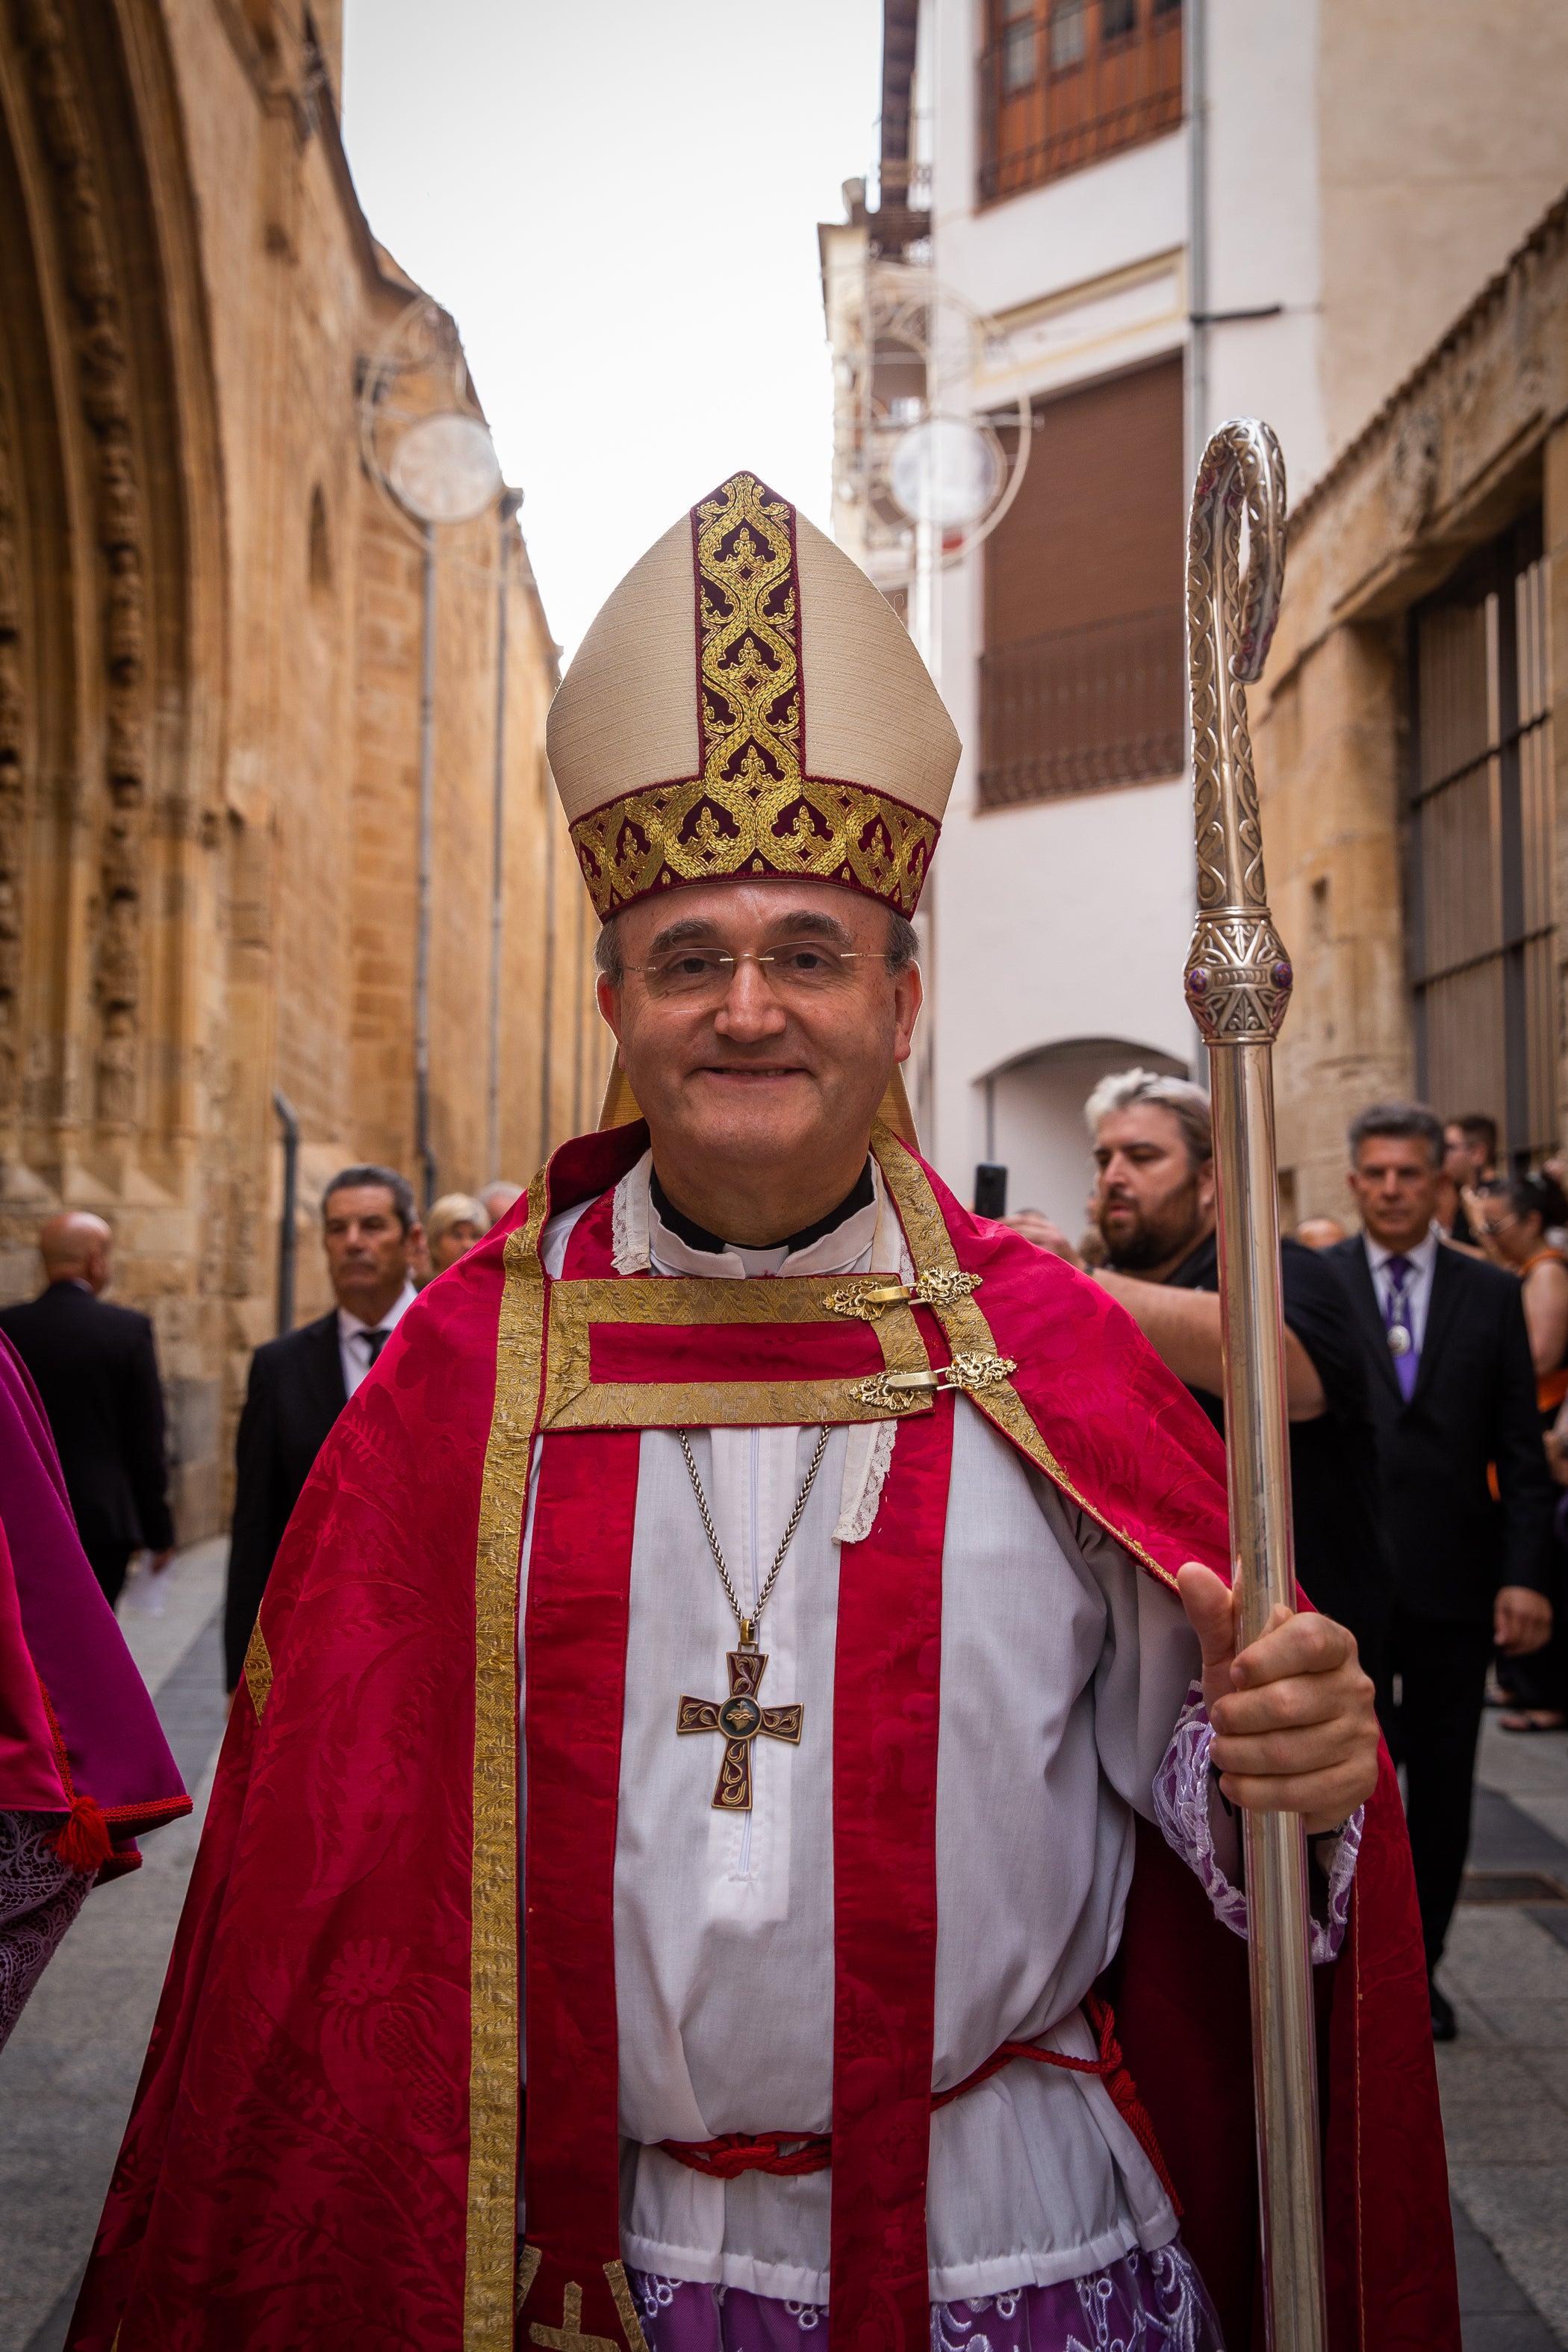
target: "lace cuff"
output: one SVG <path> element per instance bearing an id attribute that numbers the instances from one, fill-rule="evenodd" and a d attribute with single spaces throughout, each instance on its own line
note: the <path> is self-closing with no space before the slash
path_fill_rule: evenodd
<path id="1" fill-rule="evenodd" d="M 1205 1891 L 1216 1918 L 1245 1940 L 1247 1934 L 1246 1892 L 1227 1879 L 1215 1854 L 1211 1813 L 1210 1751 L 1215 1734 L 1203 1702 L 1201 1684 L 1194 1682 L 1152 1787 L 1155 1818 L 1165 1840 L 1194 1873 Z M 1326 1916 L 1318 1916 L 1319 1886 L 1314 1885 L 1311 1957 L 1315 1965 L 1335 1959 L 1342 1944 L 1363 1822 L 1363 1809 L 1358 1809 L 1335 1840 L 1315 1839 L 1313 1848 L 1326 1879 Z"/>
<path id="2" fill-rule="evenodd" d="M 60 1859 L 48 1841 L 60 1830 L 61 1814 L 0 1812 L 0 2050 L 5 2042 L 43 1969 L 76 1916 L 93 1881 L 94 1873 L 79 1871 Z"/>

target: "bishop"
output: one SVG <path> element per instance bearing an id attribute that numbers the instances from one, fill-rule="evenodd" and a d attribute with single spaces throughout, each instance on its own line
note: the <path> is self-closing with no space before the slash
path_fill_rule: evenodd
<path id="1" fill-rule="evenodd" d="M 420 1296 L 328 1441 L 283 1543 L 247 1657 L 151 2050 L 71 2333 L 75 2352 L 281 2352 L 346 2345 L 437 2352 L 784 2352 L 797 2342 L 840 2352 L 1068 2352 L 1068 2345 L 1243 2352 L 1254 2344 L 1258 2248 L 1239 1809 L 1294 1810 L 1310 1835 L 1325 2057 L 1321 2148 L 1302 2117 L 1302 2161 L 1325 2167 L 1333 2352 L 1458 2346 L 1423 1957 L 1398 1796 L 1350 1635 L 1305 1612 L 1237 1649 L 1219 1439 L 1115 1303 L 1064 1264 L 963 1208 L 918 1153 L 900 1079 L 922 998 L 913 926 L 960 753 L 952 725 L 896 614 L 851 561 L 754 475 L 740 472 L 678 520 L 611 595 L 551 712 L 550 760 L 600 929 L 598 1000 L 619 1049 L 603 1128 L 561 1149 L 504 1223 Z"/>

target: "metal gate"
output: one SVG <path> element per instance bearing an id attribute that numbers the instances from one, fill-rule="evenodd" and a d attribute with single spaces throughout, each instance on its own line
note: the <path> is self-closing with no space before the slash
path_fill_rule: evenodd
<path id="1" fill-rule="evenodd" d="M 1480 551 L 1412 616 L 1414 752 L 1409 799 L 1408 933 L 1418 1093 L 1446 1118 L 1482 1110 L 1496 1118 L 1510 1163 L 1523 1167 L 1557 1148 L 1558 1055 L 1552 877 L 1552 787 L 1549 608 L 1539 512 Z"/>

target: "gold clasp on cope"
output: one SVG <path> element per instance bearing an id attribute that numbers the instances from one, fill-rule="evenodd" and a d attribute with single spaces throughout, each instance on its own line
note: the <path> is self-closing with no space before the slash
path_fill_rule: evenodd
<path id="1" fill-rule="evenodd" d="M 947 1366 L 920 1371 L 879 1373 L 861 1383 L 851 1392 L 856 1402 L 879 1407 L 895 1414 L 910 1410 L 923 1393 L 951 1390 L 971 1391 L 996 1386 L 1017 1369 L 1016 1360 L 975 1350 L 957 1354 Z"/>
<path id="2" fill-rule="evenodd" d="M 941 1307 L 953 1304 L 971 1295 L 984 1278 L 955 1269 L 924 1271 L 910 1286 L 897 1282 L 872 1288 L 848 1288 L 829 1293 L 825 1304 L 835 1313 L 868 1321 L 876 1320 L 887 1306 L 897 1305 Z"/>

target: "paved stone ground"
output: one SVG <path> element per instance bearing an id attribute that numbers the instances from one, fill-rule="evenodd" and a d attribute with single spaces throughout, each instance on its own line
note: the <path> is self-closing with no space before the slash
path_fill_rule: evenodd
<path id="1" fill-rule="evenodd" d="M 141 1871 L 93 1894 L 37 1986 L 0 2063 L 0 2352 L 58 2352 L 141 2067 L 177 1916 L 197 1844 L 208 1769 L 225 1722 L 219 1622 L 226 1544 L 216 1540 L 184 1550 L 160 1579 L 164 1613 L 157 1618 L 122 1608 L 121 1625 L 157 1701 L 164 1729 L 197 1804 L 195 1815 L 148 1837 Z"/>
<path id="2" fill-rule="evenodd" d="M 58 2352 L 135 2084 L 195 1845 L 224 1716 L 218 1634 L 225 1546 L 216 1541 L 184 1551 L 165 1574 L 162 1617 L 126 1612 L 121 1620 L 197 1805 L 194 1817 L 147 1840 L 142 1871 L 93 1895 L 43 1979 L 0 2062 L 0 2352 Z M 1568 1905 L 1537 1901 L 1462 1906 L 1441 1976 L 1460 2016 L 1460 2040 L 1438 2054 L 1460 2278 L 1464 2352 L 1553 2352 L 1568 2344 Z M 1511 1739 L 1489 1720 L 1483 1742 L 1471 1865 L 1475 1874 L 1537 1874 L 1568 1888 L 1568 1735 Z"/>
<path id="3" fill-rule="evenodd" d="M 1459 2016 L 1460 2038 L 1436 2053 L 1459 2239 L 1465 2352 L 1547 2352 L 1553 2344 L 1568 2345 L 1568 1904 L 1470 1902 L 1460 1905 L 1439 1977 Z M 1522 1738 L 1503 1733 L 1489 1716 L 1483 1734 L 1470 1868 L 1475 1883 L 1492 1874 L 1542 1877 L 1568 1890 L 1568 1733 Z"/>

